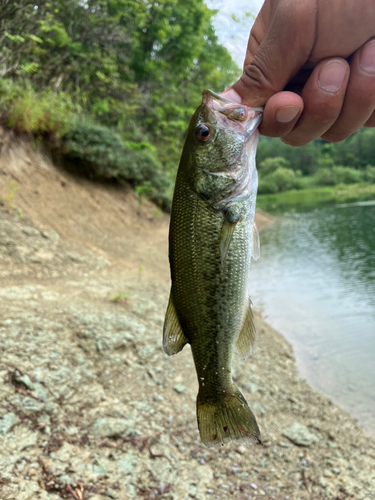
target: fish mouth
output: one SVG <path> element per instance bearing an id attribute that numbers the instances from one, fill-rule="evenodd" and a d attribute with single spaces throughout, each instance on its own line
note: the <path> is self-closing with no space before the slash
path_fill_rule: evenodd
<path id="1" fill-rule="evenodd" d="M 203 91 L 202 98 L 202 103 L 215 113 L 219 113 L 225 116 L 232 121 L 241 124 L 247 134 L 251 134 L 258 126 L 262 118 L 263 110 L 262 108 L 251 108 L 245 105 L 235 103 L 208 89 Z"/>

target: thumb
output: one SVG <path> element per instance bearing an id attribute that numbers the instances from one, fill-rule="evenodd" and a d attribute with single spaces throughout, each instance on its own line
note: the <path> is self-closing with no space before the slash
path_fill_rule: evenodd
<path id="1" fill-rule="evenodd" d="M 243 73 L 239 80 L 229 89 L 223 93 L 228 99 L 254 107 L 263 106 L 272 95 L 283 90 L 288 82 L 296 75 L 306 62 L 313 48 L 315 42 L 316 20 L 317 15 L 315 2 L 310 0 L 301 0 L 297 2 L 290 0 L 266 0 L 254 24 L 250 34 L 244 65 Z"/>

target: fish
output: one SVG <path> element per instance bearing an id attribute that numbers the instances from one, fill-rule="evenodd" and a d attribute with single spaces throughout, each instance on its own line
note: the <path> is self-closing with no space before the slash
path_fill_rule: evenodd
<path id="1" fill-rule="evenodd" d="M 259 257 L 259 237 L 254 221 L 258 180 L 255 162 L 256 149 L 259 137 L 258 126 L 262 117 L 262 111 L 234 103 L 209 90 L 204 90 L 201 104 L 191 118 L 177 174 L 171 212 L 169 235 L 169 255 L 171 278 L 171 288 L 163 330 L 163 349 L 169 356 L 180 352 L 186 344 L 190 344 L 199 383 L 196 407 L 199 432 L 202 441 L 208 448 L 232 441 L 240 443 L 260 443 L 260 432 L 255 418 L 244 397 L 232 380 L 232 355 L 235 348 L 243 358 L 251 353 L 255 338 L 255 328 L 249 293 L 249 279 L 250 259 Z"/>

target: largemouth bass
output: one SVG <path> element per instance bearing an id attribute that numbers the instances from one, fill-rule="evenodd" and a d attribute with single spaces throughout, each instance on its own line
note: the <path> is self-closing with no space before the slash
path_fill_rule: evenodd
<path id="1" fill-rule="evenodd" d="M 241 393 L 233 382 L 231 373 L 232 355 L 235 346 L 244 358 L 249 354 L 255 338 L 255 330 L 248 287 L 248 278 L 251 256 L 258 257 L 258 238 L 254 225 L 256 194 L 258 181 L 255 163 L 255 153 L 259 135 L 257 127 L 261 119 L 261 111 L 235 104 L 206 89 L 201 104 L 191 119 L 177 176 L 172 206 L 169 239 L 169 254 L 172 284 L 163 331 L 163 348 L 168 355 L 177 354 L 188 342 L 191 346 L 199 384 L 199 392 L 197 398 L 197 418 L 200 435 L 204 445 L 211 446 L 229 441 L 248 442 L 260 441 L 260 432 L 254 416 Z"/>

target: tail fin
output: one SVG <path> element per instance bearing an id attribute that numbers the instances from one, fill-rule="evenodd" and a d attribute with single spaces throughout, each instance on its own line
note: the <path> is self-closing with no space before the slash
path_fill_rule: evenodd
<path id="1" fill-rule="evenodd" d="M 239 443 L 261 443 L 260 438 L 260 432 L 255 418 L 241 392 L 234 386 L 234 392 L 230 395 L 226 394 L 222 399 L 214 402 L 207 402 L 199 391 L 197 399 L 197 416 L 198 424 L 201 440 L 206 446 L 210 447 L 232 441 Z"/>

